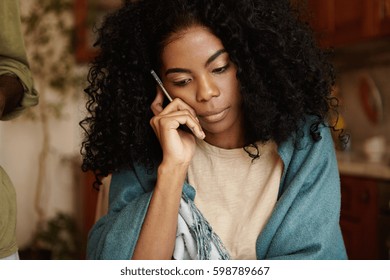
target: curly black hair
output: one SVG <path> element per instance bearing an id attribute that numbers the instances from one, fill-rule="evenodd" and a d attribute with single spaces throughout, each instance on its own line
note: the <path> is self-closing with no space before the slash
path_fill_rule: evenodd
<path id="1" fill-rule="evenodd" d="M 150 168 L 161 158 L 161 148 L 149 122 L 153 115 L 149 107 L 156 95 L 156 84 L 149 72 L 152 68 L 158 70 L 160 65 L 160 55 L 168 37 L 174 33 L 194 25 L 205 26 L 221 40 L 232 61 L 237 67 L 237 77 L 240 83 L 245 121 L 245 138 L 248 145 L 257 141 L 266 141 L 272 139 L 279 145 L 295 132 L 299 131 L 301 122 L 308 115 L 316 115 L 316 121 L 311 128 L 311 134 L 314 141 L 320 140 L 319 125 L 326 123 L 327 116 L 331 108 L 330 95 L 335 80 L 333 67 L 328 61 L 328 54 L 317 46 L 312 32 L 308 24 L 299 20 L 299 14 L 287 0 L 141 0 L 126 2 L 120 9 L 107 16 L 98 31 L 98 38 L 96 44 L 100 49 L 100 53 L 94 60 L 88 76 L 89 85 L 85 90 L 88 97 L 87 106 L 88 116 L 79 123 L 85 129 L 85 138 L 82 144 L 81 153 L 83 157 L 82 169 L 94 171 L 99 185 L 99 179 L 117 170 L 131 166 L 133 162 L 139 162 Z"/>

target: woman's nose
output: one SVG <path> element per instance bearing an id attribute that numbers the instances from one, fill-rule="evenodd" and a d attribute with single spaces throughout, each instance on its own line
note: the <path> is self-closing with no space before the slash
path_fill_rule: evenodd
<path id="1" fill-rule="evenodd" d="M 211 98 L 216 97 L 220 95 L 219 89 L 212 77 L 208 76 L 204 76 L 199 79 L 199 81 L 196 98 L 198 102 L 206 102 L 210 100 Z"/>

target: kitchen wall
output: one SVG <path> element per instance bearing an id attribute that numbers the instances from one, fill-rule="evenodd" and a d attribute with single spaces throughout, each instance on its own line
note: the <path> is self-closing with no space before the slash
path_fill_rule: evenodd
<path id="1" fill-rule="evenodd" d="M 350 135 L 350 150 L 362 155 L 363 146 L 364 142 L 371 137 L 380 136 L 384 136 L 386 140 L 388 153 L 389 153 L 390 143 L 390 38 L 336 49 L 334 53 L 334 64 L 337 70 L 337 82 L 341 104 L 341 113 L 345 121 L 345 125 Z M 381 120 L 374 122 L 367 116 L 363 107 L 359 91 L 359 79 L 364 75 L 369 75 L 375 84 L 380 96 L 381 107 L 382 113 Z"/>

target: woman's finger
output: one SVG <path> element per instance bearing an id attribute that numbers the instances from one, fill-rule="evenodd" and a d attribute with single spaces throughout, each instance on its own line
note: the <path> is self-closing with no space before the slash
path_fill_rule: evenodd
<path id="1" fill-rule="evenodd" d="M 160 115 L 160 114 L 164 115 L 169 114 L 176 111 L 182 111 L 186 110 L 190 112 L 194 117 L 196 120 L 197 118 L 195 110 L 182 100 L 180 98 L 176 98 L 164 108 L 163 107 L 163 103 L 165 96 L 161 89 L 158 86 L 157 91 L 157 93 L 155 98 L 151 105 L 152 112 L 156 115 Z"/>
<path id="2" fill-rule="evenodd" d="M 157 86 L 156 95 L 156 96 L 154 100 L 151 105 L 151 109 L 154 115 L 158 115 L 162 112 L 164 108 L 163 107 L 164 95 L 160 88 L 158 87 Z"/>
<path id="3" fill-rule="evenodd" d="M 198 120 L 192 115 L 192 113 L 187 110 L 181 111 L 176 111 L 166 115 L 160 115 L 155 117 L 151 119 L 151 124 L 156 133 L 162 129 L 167 130 L 174 129 L 178 129 L 180 125 L 184 125 L 188 127 L 197 138 L 204 139 L 205 135 L 200 125 Z"/>
<path id="4" fill-rule="evenodd" d="M 175 98 L 171 104 L 170 106 L 176 110 L 179 111 L 189 111 L 195 119 L 197 119 L 197 115 L 194 109 L 191 107 L 181 99 L 179 98 Z"/>
<path id="5" fill-rule="evenodd" d="M 181 99 L 180 98 L 176 98 L 164 108 L 163 107 L 163 111 L 160 112 L 161 115 L 165 115 L 170 114 L 177 111 L 186 111 L 190 112 L 192 116 L 196 119 L 197 119 L 196 111 Z"/>

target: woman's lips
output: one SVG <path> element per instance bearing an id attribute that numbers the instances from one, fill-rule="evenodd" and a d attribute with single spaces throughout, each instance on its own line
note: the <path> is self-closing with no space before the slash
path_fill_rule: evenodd
<path id="1" fill-rule="evenodd" d="M 208 112 L 198 116 L 201 119 L 206 122 L 212 123 L 220 121 L 220 120 L 224 119 L 228 112 L 228 108 L 225 109 L 216 111 Z"/>

